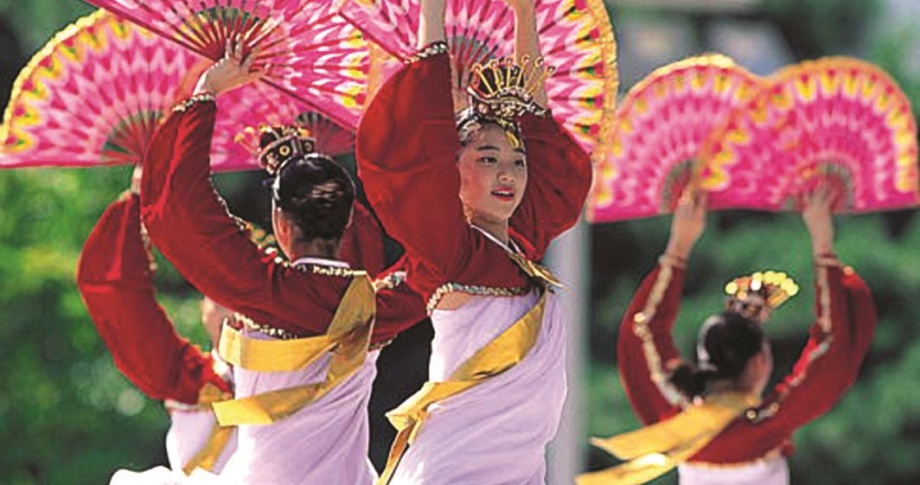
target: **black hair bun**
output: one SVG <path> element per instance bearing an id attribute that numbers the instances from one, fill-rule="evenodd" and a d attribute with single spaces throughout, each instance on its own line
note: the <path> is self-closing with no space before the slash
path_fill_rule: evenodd
<path id="1" fill-rule="evenodd" d="M 263 149 L 280 138 L 279 134 L 271 129 L 261 131 L 259 139 L 259 143 L 260 149 Z"/>

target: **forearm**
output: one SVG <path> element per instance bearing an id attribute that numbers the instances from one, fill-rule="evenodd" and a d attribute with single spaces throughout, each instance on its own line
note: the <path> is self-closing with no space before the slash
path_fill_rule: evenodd
<path id="1" fill-rule="evenodd" d="M 446 7 L 446 0 L 421 0 L 420 17 L 417 48 L 421 50 L 435 42 L 446 41 L 445 21 Z"/>
<path id="2" fill-rule="evenodd" d="M 535 7 L 532 2 L 526 1 L 518 4 L 513 7 L 515 19 L 514 26 L 515 39 L 514 50 L 515 59 L 519 62 L 526 56 L 532 61 L 542 57 L 535 14 Z M 534 99 L 541 107 L 548 107 L 548 102 L 544 80 L 542 78 L 533 91 Z"/>
<path id="3" fill-rule="evenodd" d="M 633 298 L 625 314 L 619 330 L 617 349 L 618 368 L 623 386 L 637 415 L 646 424 L 657 421 L 668 415 L 681 400 L 681 395 L 667 380 L 671 364 L 680 358 L 673 341 L 671 332 L 679 309 L 684 273 L 680 266 L 664 261 L 645 279 Z"/>

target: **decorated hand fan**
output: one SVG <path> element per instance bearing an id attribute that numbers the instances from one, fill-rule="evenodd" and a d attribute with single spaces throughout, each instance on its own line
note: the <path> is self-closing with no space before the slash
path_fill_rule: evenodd
<path id="1" fill-rule="evenodd" d="M 535 0 L 536 12 L 541 48 L 546 64 L 556 68 L 554 75 L 547 80 L 546 87 L 554 117 L 566 126 L 585 149 L 597 160 L 601 159 L 600 144 L 605 126 L 614 109 L 618 81 L 615 58 L 615 41 L 606 10 L 601 0 Z M 446 16 L 446 29 L 451 51 L 458 73 L 466 72 L 475 63 L 512 55 L 514 42 L 514 13 L 504 2 L 499 0 L 450 0 Z M 339 0 L 341 14 L 364 32 L 365 36 L 400 62 L 409 59 L 416 51 L 420 7 L 419 0 Z"/>
<path id="2" fill-rule="evenodd" d="M 917 168 L 917 128 L 906 96 L 888 75 L 869 63 L 847 58 L 829 58 L 789 67 L 770 77 L 770 86 L 748 108 L 735 113 L 725 128 L 713 133 L 713 139 L 703 152 L 706 163 L 702 185 L 710 191 L 709 201 L 712 208 L 739 207 L 778 210 L 797 207 L 797 201 L 819 185 L 830 184 L 836 191 L 834 210 L 841 212 L 863 212 L 916 206 L 919 202 Z"/>
<path id="3" fill-rule="evenodd" d="M 0 133 L 2 148 L 0 167 L 47 166 L 85 166 L 140 163 L 157 125 L 176 101 L 190 94 L 197 77 L 211 62 L 106 12 L 99 11 L 81 19 L 61 32 L 36 54 L 17 79 Z M 233 135 L 248 124 L 282 122 L 277 113 L 294 112 L 290 119 L 306 109 L 304 104 L 269 87 L 250 85 L 221 96 L 212 149 L 212 166 L 219 171 L 258 168 L 256 161 L 233 142 Z"/>
<path id="4" fill-rule="evenodd" d="M 94 4 L 112 11 L 152 31 L 212 60 L 217 60 L 223 56 L 228 39 L 239 39 L 243 41 L 245 55 L 256 51 L 256 65 L 270 65 L 265 82 L 307 103 L 311 110 L 324 114 L 346 128 L 355 129 L 364 102 L 367 67 L 367 45 L 360 33 L 332 10 L 332 0 L 89 0 Z"/>
<path id="5" fill-rule="evenodd" d="M 734 109 L 756 95 L 760 82 L 759 78 L 733 63 L 731 59 L 719 54 L 691 58 L 660 68 L 634 86 L 618 108 L 611 127 L 610 147 L 605 160 L 596 166 L 595 183 L 588 209 L 588 218 L 596 223 L 650 216 L 670 212 L 693 175 L 701 147 L 712 129 L 722 123 Z"/>

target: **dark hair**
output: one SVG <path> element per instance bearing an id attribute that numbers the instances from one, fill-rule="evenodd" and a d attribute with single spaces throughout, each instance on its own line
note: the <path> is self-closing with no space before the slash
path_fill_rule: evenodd
<path id="1" fill-rule="evenodd" d="M 728 311 L 708 318 L 701 328 L 697 346 L 697 357 L 699 361 L 697 365 L 687 362 L 681 363 L 672 373 L 669 380 L 678 390 L 691 399 L 703 395 L 712 381 L 727 379 L 733 380 L 741 376 L 750 360 L 762 350 L 766 336 L 760 324 L 740 314 Z"/>
<path id="2" fill-rule="evenodd" d="M 272 186 L 272 197 L 275 205 L 286 214 L 300 231 L 303 241 L 340 239 L 350 220 L 353 202 L 355 197 L 355 186 L 350 176 L 344 169 L 328 156 L 317 153 L 311 153 L 304 156 L 291 159 L 284 162 L 275 176 Z"/>

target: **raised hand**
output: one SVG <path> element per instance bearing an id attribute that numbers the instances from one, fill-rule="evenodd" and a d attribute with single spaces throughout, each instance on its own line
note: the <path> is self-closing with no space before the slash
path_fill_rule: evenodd
<path id="1" fill-rule="evenodd" d="M 805 197 L 802 218 L 811 236 L 813 253 L 815 255 L 832 254 L 834 249 L 833 244 L 834 232 L 831 209 L 833 201 L 833 193 L 829 187 L 824 186 L 818 188 L 813 192 Z"/>
<path id="2" fill-rule="evenodd" d="M 254 67 L 254 60 L 257 56 L 255 51 L 244 57 L 242 43 L 237 41 L 228 39 L 224 57 L 216 62 L 201 75 L 195 88 L 195 94 L 207 92 L 218 95 L 243 85 L 258 81 L 269 68 L 268 66 Z"/>
<path id="3" fill-rule="evenodd" d="M 673 214 L 670 239 L 665 253 L 683 259 L 687 258 L 705 228 L 706 218 L 705 196 L 691 189 L 687 188 L 681 196 Z"/>

